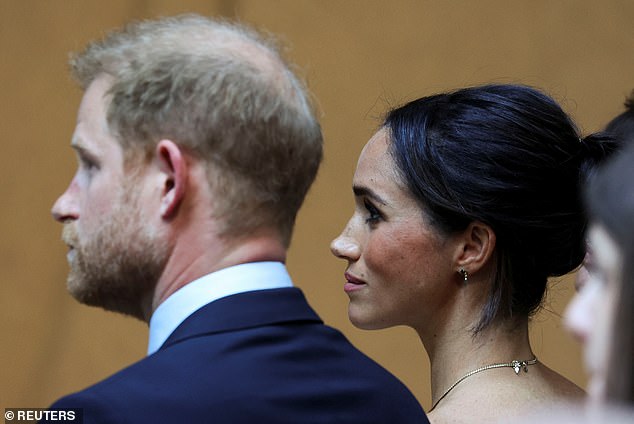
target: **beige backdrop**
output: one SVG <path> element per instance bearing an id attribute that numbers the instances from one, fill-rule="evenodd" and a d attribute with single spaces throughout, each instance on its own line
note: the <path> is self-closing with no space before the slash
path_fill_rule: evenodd
<path id="1" fill-rule="evenodd" d="M 343 330 L 355 344 L 402 379 L 426 407 L 430 404 L 428 359 L 412 330 L 400 328 L 368 333 L 351 327 L 346 316 L 346 297 L 342 289 L 344 264 L 330 255 L 328 246 L 352 213 L 351 178 L 358 153 L 377 125 L 377 117 L 391 104 L 441 90 L 486 82 L 522 82 L 542 87 L 563 103 L 585 132 L 595 131 L 621 110 L 624 97 L 634 86 L 634 2 L 627 0 L 522 0 L 437 1 L 415 0 L 63 0 L 0 0 L 0 63 L 1 186 L 0 197 L 6 206 L 0 221 L 0 407 L 43 407 L 62 395 L 95 382 L 145 355 L 146 326 L 138 321 L 78 305 L 65 293 L 65 248 L 59 240 L 60 227 L 50 217 L 49 210 L 56 196 L 64 190 L 74 171 L 75 159 L 68 146 L 81 93 L 66 74 L 67 53 L 130 19 L 188 12 L 235 17 L 281 36 L 290 45 L 289 57 L 301 66 L 320 107 L 326 142 L 325 162 L 300 216 L 289 260 L 290 269 L 296 281 L 327 323 Z M 531 333 L 538 358 L 581 385 L 585 384 L 578 345 L 563 331 L 559 316 L 571 293 L 570 278 L 552 284 L 546 311 L 535 318 Z"/>

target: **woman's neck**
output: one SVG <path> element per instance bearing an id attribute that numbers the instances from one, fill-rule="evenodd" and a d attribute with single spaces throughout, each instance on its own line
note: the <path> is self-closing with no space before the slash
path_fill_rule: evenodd
<path id="1" fill-rule="evenodd" d="M 528 335 L 528 319 L 524 319 L 517 323 L 493 323 L 481 331 L 478 335 L 474 335 L 471 326 L 457 325 L 453 327 L 447 327 L 430 335 L 426 336 L 419 334 L 430 358 L 431 370 L 432 405 L 438 400 L 448 388 L 464 375 L 483 366 L 500 363 L 508 363 L 514 360 L 529 360 L 533 358 Z"/>

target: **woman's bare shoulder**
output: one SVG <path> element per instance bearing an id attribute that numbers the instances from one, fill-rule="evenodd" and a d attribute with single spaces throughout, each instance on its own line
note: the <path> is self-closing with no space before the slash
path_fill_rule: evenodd
<path id="1" fill-rule="evenodd" d="M 553 399 L 560 401 L 581 399 L 585 397 L 585 391 L 574 383 L 565 377 L 549 368 L 544 363 L 534 369 L 542 383 L 540 385 L 546 395 Z"/>
<path id="2" fill-rule="evenodd" d="M 545 366 L 540 365 L 529 368 L 528 372 L 516 375 L 511 369 L 510 373 L 498 370 L 495 374 L 476 376 L 461 387 L 457 386 L 451 395 L 446 397 L 429 415 L 432 424 L 442 424 L 507 422 L 512 422 L 536 410 L 551 409 L 563 403 L 580 401 L 585 397 L 585 392 L 569 380 Z"/>

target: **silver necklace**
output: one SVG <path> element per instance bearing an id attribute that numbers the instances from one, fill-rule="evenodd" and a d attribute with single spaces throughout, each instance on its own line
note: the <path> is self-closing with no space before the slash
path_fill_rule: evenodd
<path id="1" fill-rule="evenodd" d="M 534 359 L 522 361 L 514 360 L 510 362 L 506 363 L 497 363 L 484 366 L 471 371 L 466 374 L 460 378 L 448 388 L 432 406 L 428 412 L 431 412 L 446 395 L 460 383 L 464 380 L 471 376 L 480 372 L 495 368 L 512 367 L 517 375 L 519 376 L 520 370 L 524 369 L 524 372 L 528 372 L 528 366 L 536 364 L 538 362 L 536 357 L 532 357 Z"/>

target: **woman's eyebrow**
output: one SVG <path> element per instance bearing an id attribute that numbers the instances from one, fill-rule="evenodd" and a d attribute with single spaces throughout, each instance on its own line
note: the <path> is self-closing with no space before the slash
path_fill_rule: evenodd
<path id="1" fill-rule="evenodd" d="M 353 192 L 356 197 L 362 197 L 364 196 L 370 198 L 383 205 L 387 205 L 387 203 L 384 199 L 371 189 L 365 186 L 357 185 L 353 185 Z"/>

